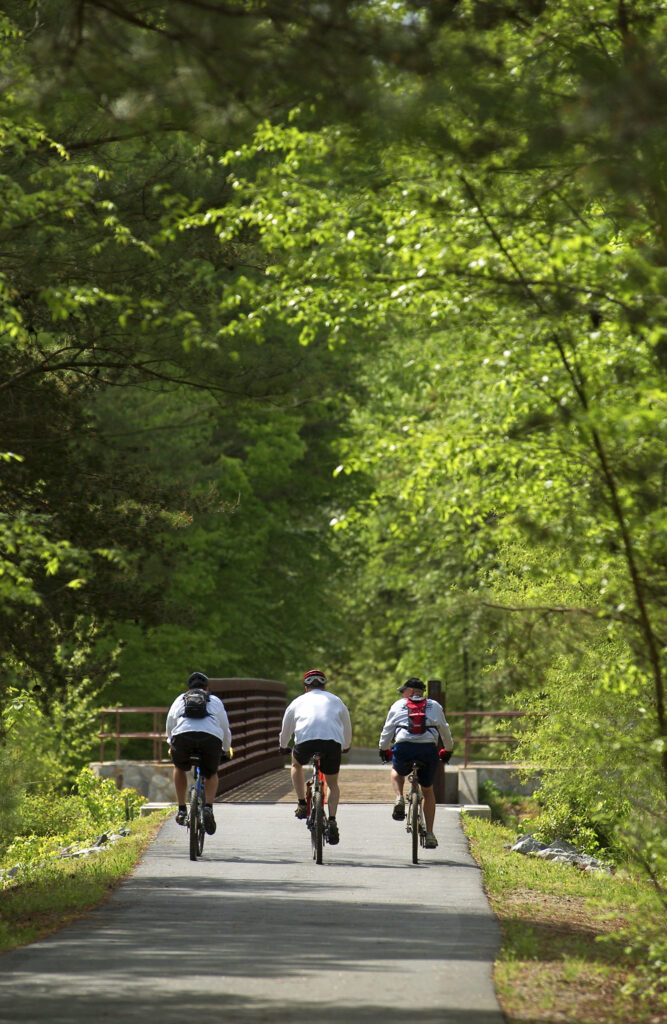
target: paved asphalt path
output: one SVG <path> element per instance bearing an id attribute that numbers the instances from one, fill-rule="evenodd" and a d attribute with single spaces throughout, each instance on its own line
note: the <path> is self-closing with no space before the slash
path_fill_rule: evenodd
<path id="1" fill-rule="evenodd" d="M 101 907 L 47 939 L 0 956 L 0 1023 L 5 1024 L 127 1024 L 249 1024 L 255 1022 L 290 1024 L 504 1024 L 490 975 L 500 940 L 499 928 L 483 892 L 480 872 L 470 856 L 456 810 L 439 806 L 435 825 L 441 846 L 435 851 L 421 851 L 421 864 L 413 866 L 405 827 L 391 819 L 389 804 L 350 804 L 339 807 L 341 844 L 325 848 L 323 866 L 313 863 L 308 832 L 289 805 L 217 804 L 218 833 L 207 839 L 202 860 L 189 861 L 186 830 L 169 821 L 163 827 L 133 875 Z"/>

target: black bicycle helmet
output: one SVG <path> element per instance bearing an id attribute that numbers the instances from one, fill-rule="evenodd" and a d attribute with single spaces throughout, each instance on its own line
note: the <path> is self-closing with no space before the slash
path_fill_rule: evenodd
<path id="1" fill-rule="evenodd" d="M 198 672 L 193 672 L 189 677 L 187 683 L 187 689 L 195 688 L 204 689 L 209 686 L 209 678 L 204 673 Z"/>
<path id="2" fill-rule="evenodd" d="M 326 686 L 327 680 L 325 674 L 319 670 L 314 669 L 307 671 L 303 677 L 303 683 L 306 688 L 314 688 L 312 687 L 323 688 Z"/>

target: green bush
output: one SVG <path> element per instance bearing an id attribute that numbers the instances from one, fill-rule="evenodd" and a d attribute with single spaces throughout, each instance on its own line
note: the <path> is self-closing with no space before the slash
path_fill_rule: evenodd
<path id="1" fill-rule="evenodd" d="M 530 827 L 536 837 L 547 843 L 559 837 L 592 854 L 602 853 L 620 863 L 628 859 L 644 868 L 658 884 L 665 869 L 663 841 L 666 807 L 658 747 L 652 740 L 654 725 L 652 712 L 650 679 L 633 665 L 632 652 L 608 626 L 592 625 L 587 628 L 588 648 L 574 652 L 564 650 L 543 668 L 541 692 L 517 700 L 529 713 L 516 756 L 528 765 L 543 768 L 542 783 L 537 797 L 542 811 Z"/>
<path id="2" fill-rule="evenodd" d="M 507 824 L 503 801 L 503 797 L 497 786 L 488 779 L 479 785 L 479 796 L 480 802 L 489 805 L 491 812 L 492 820 Z"/>
<path id="3" fill-rule="evenodd" d="M 76 791 L 67 797 L 47 793 L 24 799 L 16 819 L 17 832 L 7 847 L 3 860 L 6 865 L 20 864 L 29 865 L 57 856 L 64 846 L 83 847 L 93 841 L 99 833 L 112 830 L 122 825 L 128 817 L 133 817 L 145 799 L 132 789 L 118 790 L 111 780 L 98 778 L 87 766 L 79 774 L 76 781 Z"/>
<path id="4" fill-rule="evenodd" d="M 604 839 L 585 815 L 578 814 L 569 804 L 557 803 L 544 810 L 531 825 L 530 831 L 536 839 L 549 844 L 557 839 L 561 839 L 573 845 L 582 852 L 592 855 L 598 855 L 603 848 L 609 853 L 609 841 Z"/>
<path id="5" fill-rule="evenodd" d="M 0 724 L 2 735 L 0 743 L 0 854 L 22 828 L 21 820 L 25 798 L 28 793 L 51 792 L 57 785 L 60 775 L 60 766 L 55 756 L 51 725 L 29 692 L 11 689 L 2 712 Z"/>
<path id="6" fill-rule="evenodd" d="M 85 804 L 80 797 L 73 795 L 68 797 L 48 793 L 30 796 L 22 802 L 17 834 L 24 836 L 49 837 L 67 835 L 80 826 L 81 822 L 87 820 Z"/>
<path id="7" fill-rule="evenodd" d="M 12 848 L 16 837 L 59 838 L 64 845 L 80 834 L 84 837 L 102 831 L 134 815 L 142 800 L 132 789 L 119 792 L 112 781 L 98 779 L 88 767 L 80 767 L 86 744 L 84 732 L 90 733 L 90 696 L 73 687 L 53 714 L 48 717 L 29 691 L 11 688 L 0 721 L 0 857 Z"/>
<path id="8" fill-rule="evenodd" d="M 147 800 L 132 789 L 118 790 L 113 780 L 99 778 L 90 768 L 84 767 L 76 778 L 76 787 L 91 822 L 101 828 L 124 820 L 128 816 L 133 818 L 138 808 Z"/>

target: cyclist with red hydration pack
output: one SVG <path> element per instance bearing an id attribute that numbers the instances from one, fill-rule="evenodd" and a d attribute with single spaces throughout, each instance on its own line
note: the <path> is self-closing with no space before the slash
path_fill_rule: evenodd
<path id="1" fill-rule="evenodd" d="M 304 692 L 289 704 L 284 714 L 279 742 L 282 754 L 292 754 L 291 779 L 298 800 L 295 816 L 302 819 L 307 818 L 306 786 L 303 769 L 315 753 L 321 754 L 321 767 L 326 779 L 328 795 L 328 843 L 334 846 L 340 841 L 336 815 L 340 794 L 338 780 L 342 753 L 349 751 L 352 735 L 351 722 L 348 708 L 338 696 L 326 690 L 327 682 L 325 674 L 318 669 L 307 671 L 303 677 Z M 288 744 L 293 734 L 294 744 L 290 751 Z"/>
<path id="2" fill-rule="evenodd" d="M 424 841 L 425 848 L 437 848 L 438 843 L 433 831 L 436 805 L 433 784 L 438 760 L 449 762 L 454 743 L 442 706 L 436 701 L 425 696 L 426 685 L 418 677 L 411 677 L 398 689 L 402 696 L 390 708 L 380 736 L 379 751 L 381 760 L 392 763 L 391 780 L 396 797 L 392 813 L 394 820 L 405 820 L 405 803 L 403 794 L 405 779 L 410 772 L 414 761 L 420 761 L 424 766 L 419 768 L 418 775 L 423 794 L 425 819 L 427 832 Z"/>
<path id="3" fill-rule="evenodd" d="M 218 767 L 221 761 L 229 758 L 232 739 L 227 713 L 222 700 L 210 693 L 208 676 L 200 672 L 194 672 L 189 677 L 186 691 L 178 696 L 172 704 L 167 716 L 166 730 L 170 745 L 171 758 L 174 765 L 173 779 L 178 807 L 176 821 L 180 826 L 187 823 L 186 795 L 188 784 L 187 772 L 192 768 L 191 755 L 200 755 L 205 785 L 204 829 L 210 835 L 215 834 L 216 828 L 212 805 L 217 792 L 218 780 Z"/>

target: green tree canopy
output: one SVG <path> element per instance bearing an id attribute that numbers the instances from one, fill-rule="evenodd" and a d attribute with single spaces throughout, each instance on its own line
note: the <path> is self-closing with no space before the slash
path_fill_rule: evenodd
<path id="1" fill-rule="evenodd" d="M 566 707 L 580 708 L 567 773 L 570 800 L 592 812 L 594 784 L 575 793 L 576 766 L 596 748 L 595 766 L 631 763 L 624 737 L 636 731 L 654 787 L 648 813 L 658 815 L 667 769 L 664 676 L 665 131 L 665 16 L 657 0 L 485 2 L 466 0 L 384 3 L 135 3 L 56 0 L 48 5 L 11 4 L 3 22 L 8 84 L 3 100 L 2 342 L 11 369 L 4 388 L 19 412 L 7 414 L 5 531 L 18 540 L 2 577 L 10 623 L 25 624 L 14 663 L 35 650 L 27 638 L 51 574 L 80 626 L 104 622 L 127 646 L 120 665 L 128 683 L 156 676 L 165 658 L 180 671 L 196 650 L 248 674 L 290 673 L 311 654 L 336 671 L 365 738 L 373 742 L 373 710 L 403 672 L 443 677 L 455 703 L 524 699 L 564 729 Z M 37 390 L 53 460 L 29 441 L 27 385 Z M 536 727 L 530 754 L 550 763 L 549 732 Z M 95 502 L 85 479 L 95 465 Z M 319 586 L 317 609 L 303 596 Z M 594 721 L 609 726 L 598 744 Z M 47 624 L 64 622 L 58 605 Z"/>

